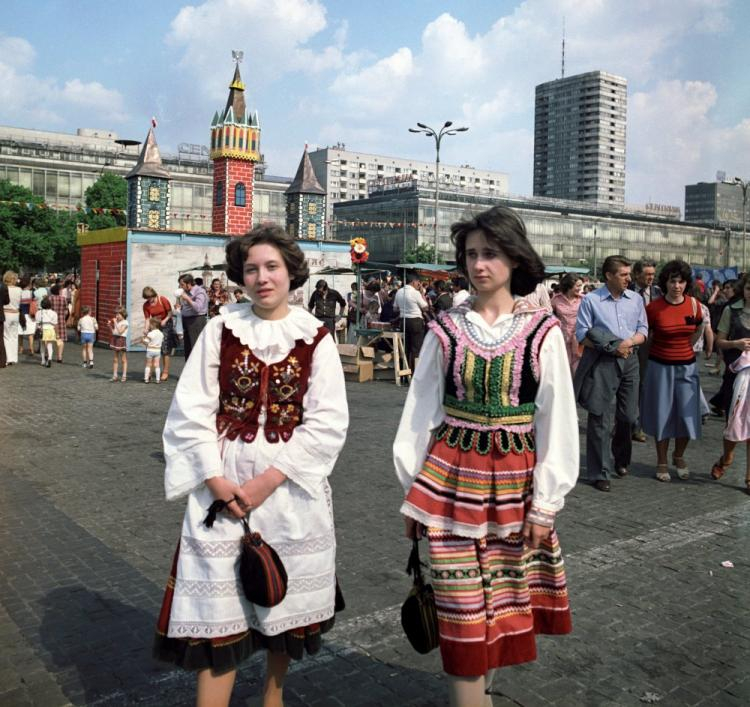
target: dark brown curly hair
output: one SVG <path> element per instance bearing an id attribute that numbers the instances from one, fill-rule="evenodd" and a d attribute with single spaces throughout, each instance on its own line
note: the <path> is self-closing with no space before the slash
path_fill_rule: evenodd
<path id="1" fill-rule="evenodd" d="M 544 280 L 545 265 L 528 240 L 525 224 L 519 215 L 512 209 L 501 206 L 496 206 L 479 214 L 472 219 L 455 223 L 451 227 L 451 239 L 455 247 L 455 259 L 460 270 L 468 277 L 466 262 L 466 239 L 471 232 L 478 230 L 483 232 L 487 241 L 493 244 L 503 252 L 505 256 L 516 264 L 511 277 L 511 294 L 524 296 L 533 292 L 538 284 Z"/>
<path id="2" fill-rule="evenodd" d="M 254 246 L 262 244 L 271 245 L 279 251 L 288 271 L 290 279 L 290 291 L 303 286 L 309 277 L 309 270 L 305 255 L 295 240 L 279 226 L 274 224 L 265 224 L 255 227 L 244 236 L 231 238 L 225 247 L 228 278 L 239 285 L 244 285 L 244 266 L 249 250 Z"/>

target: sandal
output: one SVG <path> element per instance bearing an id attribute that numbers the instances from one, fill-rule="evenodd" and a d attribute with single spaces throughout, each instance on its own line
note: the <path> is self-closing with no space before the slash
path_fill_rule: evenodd
<path id="1" fill-rule="evenodd" d="M 711 474 L 712 479 L 717 480 L 721 479 L 725 473 L 728 466 L 730 466 L 729 464 L 725 464 L 724 459 L 722 455 L 717 462 L 714 463 L 711 469 L 710 476 Z"/>
<path id="2" fill-rule="evenodd" d="M 163 382 L 168 380 L 169 376 L 169 374 L 162 374 L 159 380 Z"/>
<path id="3" fill-rule="evenodd" d="M 684 457 L 679 457 L 673 456 L 673 464 L 675 468 L 678 478 L 682 480 L 689 478 L 689 472 L 687 464 L 685 461 Z"/>
<path id="4" fill-rule="evenodd" d="M 658 481 L 663 482 L 670 482 L 671 478 L 669 473 L 669 469 L 667 464 L 657 464 L 655 477 Z"/>

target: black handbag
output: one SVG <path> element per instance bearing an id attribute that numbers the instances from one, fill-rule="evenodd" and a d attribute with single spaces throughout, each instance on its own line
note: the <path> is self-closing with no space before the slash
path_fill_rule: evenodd
<path id="1" fill-rule="evenodd" d="M 415 538 L 405 573 L 413 575 L 413 586 L 401 608 L 401 622 L 405 633 L 413 648 L 420 654 L 426 654 L 438 646 L 439 642 L 438 622 L 433 589 L 431 585 L 425 583 L 422 571 L 423 564 L 419 558 L 418 542 Z"/>
<path id="2" fill-rule="evenodd" d="M 251 530 L 247 518 L 241 518 L 245 532 L 241 540 L 239 563 L 239 575 L 245 596 L 252 603 L 262 607 L 272 607 L 278 605 L 284 598 L 287 591 L 288 577 L 283 563 L 274 549 L 264 541 L 260 533 Z M 227 503 L 222 500 L 215 500 L 209 508 L 207 517 L 203 522 L 206 527 L 211 528 L 218 513 L 226 507 Z"/>

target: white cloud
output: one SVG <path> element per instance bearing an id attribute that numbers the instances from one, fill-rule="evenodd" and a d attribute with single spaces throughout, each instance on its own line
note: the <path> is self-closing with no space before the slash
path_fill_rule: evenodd
<path id="1" fill-rule="evenodd" d="M 627 199 L 645 201 L 644 193 L 659 182 L 645 169 L 649 155 L 659 155 L 665 166 L 661 184 L 684 183 L 683 168 L 709 179 L 714 172 L 705 173 L 709 157 L 718 155 L 717 136 L 742 140 L 746 127 L 720 129 L 711 110 L 717 101 L 716 89 L 683 76 L 681 70 L 701 36 L 726 30 L 728 3 L 724 0 L 634 0 L 625 4 L 616 0 L 527 0 L 480 32 L 472 33 L 461 19 L 444 12 L 426 25 L 419 38 L 384 56 L 363 60 L 358 68 L 341 71 L 329 81 L 327 94 L 311 111 L 320 125 L 320 142 L 343 141 L 353 148 L 434 160 L 434 145 L 408 134 L 406 128 L 418 121 L 437 126 L 447 119 L 470 126 L 470 131 L 447 141 L 440 155 L 445 161 L 470 162 L 475 166 L 509 172 L 512 192 L 532 193 L 534 85 L 559 77 L 563 15 L 566 19 L 566 75 L 599 69 L 627 77 L 631 91 Z M 660 109 L 678 100 L 683 114 L 665 123 L 666 115 Z M 654 194 L 667 194 L 681 204 L 681 186 L 653 189 Z M 653 116 L 644 111 L 647 102 L 633 96 L 634 86 L 637 93 L 654 94 Z M 356 137 L 382 135 L 381 144 L 360 145 Z M 663 125 L 666 136 L 648 126 Z M 679 76 L 675 86 L 668 80 Z"/>
<path id="2" fill-rule="evenodd" d="M 629 162 L 627 166 L 628 191 L 631 201 L 638 203 L 649 201 L 655 195 L 663 195 L 672 205 L 684 206 L 684 185 L 701 181 L 711 181 L 718 170 L 725 170 L 728 175 L 747 176 L 747 156 L 750 152 L 750 119 L 746 119 L 734 126 L 723 126 L 716 123 L 712 112 L 718 100 L 717 91 L 711 83 L 699 81 L 674 81 L 662 81 L 651 91 L 634 93 L 629 108 Z"/>
<path id="3" fill-rule="evenodd" d="M 344 65 L 345 59 L 342 50 L 347 34 L 347 25 L 341 24 L 333 31 L 332 44 L 316 50 L 306 45 L 327 28 L 326 10 L 319 0 L 207 0 L 200 5 L 183 7 L 172 21 L 167 43 L 181 52 L 180 65 L 194 73 L 198 79 L 196 86 L 215 99 L 226 96 L 226 79 L 223 72 L 217 76 L 217 67 L 228 65 L 230 48 L 242 50 L 246 53 L 243 74 L 252 79 L 252 85 L 256 88 L 267 84 L 288 72 L 318 72 L 337 69 Z"/>
<path id="4" fill-rule="evenodd" d="M 80 118 L 82 124 L 89 124 L 93 121 L 122 122 L 127 120 L 122 95 L 116 90 L 108 89 L 98 82 L 84 82 L 77 78 L 70 79 L 62 85 L 53 78 L 36 75 L 33 71 L 36 52 L 28 41 L 19 37 L 0 36 L 0 121 L 21 126 L 42 127 L 46 124 L 58 125 L 72 118 Z"/>

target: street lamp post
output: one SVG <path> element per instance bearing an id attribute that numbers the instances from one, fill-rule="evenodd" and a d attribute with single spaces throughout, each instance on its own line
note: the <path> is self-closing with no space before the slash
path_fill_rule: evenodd
<path id="1" fill-rule="evenodd" d="M 742 269 L 743 273 L 747 273 L 746 248 L 747 244 L 746 223 L 746 217 L 747 211 L 746 207 L 747 199 L 747 191 L 750 181 L 744 181 L 738 177 L 734 177 L 734 183 L 742 189 L 743 198 L 742 201 Z"/>
<path id="2" fill-rule="evenodd" d="M 469 127 L 452 128 L 452 121 L 446 121 L 442 128 L 438 131 L 422 123 L 417 122 L 417 128 L 408 128 L 411 133 L 422 133 L 435 139 L 436 152 L 435 169 L 435 202 L 434 206 L 435 210 L 434 219 L 434 263 L 438 264 L 438 216 L 439 194 L 439 169 L 440 161 L 439 157 L 441 140 L 446 135 L 454 135 L 458 133 L 467 131 Z"/>

